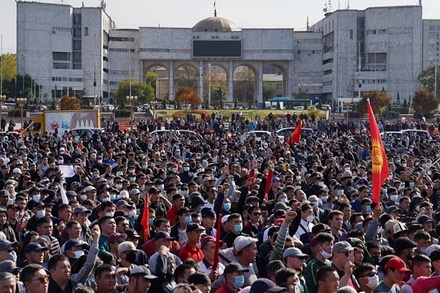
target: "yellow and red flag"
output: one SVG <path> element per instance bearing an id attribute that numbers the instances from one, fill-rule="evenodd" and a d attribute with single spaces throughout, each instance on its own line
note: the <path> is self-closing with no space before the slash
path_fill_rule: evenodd
<path id="1" fill-rule="evenodd" d="M 372 150 L 371 154 L 372 162 L 372 201 L 377 204 L 379 203 L 380 199 L 380 191 L 381 187 L 387 179 L 389 175 L 388 161 L 381 137 L 379 131 L 378 127 L 369 99 L 367 101 L 367 106 L 369 118 L 370 129 Z"/>
<path id="2" fill-rule="evenodd" d="M 287 142 L 288 145 L 297 144 L 299 144 L 301 136 L 302 121 L 300 120 L 299 120 L 296 126 L 294 131 L 293 132 L 290 139 Z"/>

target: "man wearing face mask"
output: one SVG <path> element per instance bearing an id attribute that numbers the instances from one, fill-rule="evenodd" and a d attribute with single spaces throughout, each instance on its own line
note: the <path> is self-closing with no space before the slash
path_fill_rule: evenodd
<path id="1" fill-rule="evenodd" d="M 363 263 L 356 267 L 357 268 L 353 271 L 353 275 L 356 279 L 359 285 L 358 290 L 358 292 L 372 293 L 375 288 L 379 285 L 379 279 L 376 268 L 371 264 L 367 263 Z"/>
<path id="2" fill-rule="evenodd" d="M 88 249 L 88 245 L 77 240 L 68 240 L 63 246 L 61 250 L 69 259 L 71 265 L 73 265 L 80 257 L 84 255 L 84 249 Z"/>
<path id="3" fill-rule="evenodd" d="M 234 262 L 229 264 L 225 267 L 225 269 L 223 275 L 225 282 L 223 282 L 222 286 L 215 292 L 217 293 L 233 293 L 239 291 L 244 285 L 244 273 L 248 273 L 249 269 L 244 268 L 239 264 Z"/>
<path id="4" fill-rule="evenodd" d="M 122 274 L 117 277 L 117 281 L 118 285 L 125 285 L 129 283 L 129 276 L 127 275 L 134 267 L 134 264 L 136 260 L 136 248 L 132 242 L 128 241 L 123 241 L 125 242 L 120 243 L 118 247 L 118 251 L 120 262 L 116 267 L 117 272 L 120 269 L 125 268 L 124 272 L 127 274 L 123 274 Z"/>
<path id="5" fill-rule="evenodd" d="M 176 238 L 181 246 L 183 247 L 188 241 L 188 237 L 186 233 L 186 231 L 187 225 L 191 223 L 191 212 L 188 208 L 184 207 L 181 207 L 177 212 L 177 220 L 176 225 L 172 226 L 171 231 L 170 233 L 171 237 Z"/>
<path id="6" fill-rule="evenodd" d="M 316 253 L 314 258 L 307 264 L 304 274 L 307 286 L 307 292 L 317 292 L 318 286 L 317 287 L 316 274 L 318 269 L 324 266 L 331 266 L 331 262 L 328 260 L 332 255 L 333 244 L 334 238 L 331 234 L 322 232 L 317 235 L 315 239 L 315 249 Z"/>
<path id="7" fill-rule="evenodd" d="M 242 232 L 243 226 L 243 222 L 240 214 L 236 213 L 234 213 L 229 215 L 227 220 L 226 223 L 229 227 L 230 232 L 225 235 L 222 239 L 224 243 L 226 243 L 227 247 L 232 247 L 235 240 L 238 236 L 250 236 Z"/>
<path id="8" fill-rule="evenodd" d="M 294 236 L 298 239 L 299 239 L 305 244 L 309 242 L 311 237 L 311 232 L 314 225 L 312 223 L 314 219 L 313 210 L 312 206 L 309 203 L 305 202 L 301 205 L 301 220 L 298 229 L 295 234 Z"/>
<path id="9" fill-rule="evenodd" d="M 178 175 L 180 178 L 180 182 L 188 184 L 192 179 L 192 173 L 190 173 L 190 168 L 189 164 L 185 162 L 182 166 L 182 173 L 181 171 Z"/>

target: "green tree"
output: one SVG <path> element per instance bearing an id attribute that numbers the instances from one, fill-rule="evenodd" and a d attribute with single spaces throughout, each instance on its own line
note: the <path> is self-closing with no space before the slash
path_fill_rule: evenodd
<path id="1" fill-rule="evenodd" d="M 267 101 L 273 98 L 274 96 L 275 90 L 273 86 L 269 82 L 265 82 L 264 80 L 263 85 L 263 100 L 266 101 Z"/>
<path id="2" fill-rule="evenodd" d="M 404 99 L 402 107 L 404 108 L 408 108 L 408 103 L 406 99 Z"/>
<path id="3" fill-rule="evenodd" d="M 16 55 L 7 53 L 0 56 L 0 61 L 1 63 L 0 70 L 2 70 L 2 74 L 3 82 L 5 81 L 9 81 L 15 77 L 17 73 L 17 68 Z"/>
<path id="4" fill-rule="evenodd" d="M 242 70 L 236 70 L 234 77 L 234 97 L 236 97 L 242 102 L 246 102 L 253 101 L 254 94 L 255 78 L 254 72 L 250 68 L 246 67 L 242 67 Z"/>
<path id="5" fill-rule="evenodd" d="M 439 85 L 437 88 L 437 96 L 440 96 L 440 65 L 432 65 L 423 70 L 422 72 L 418 77 L 418 79 L 421 85 L 421 89 L 424 90 L 432 92 L 436 91 L 435 90 L 435 66 L 437 66 L 437 84 Z"/>
<path id="6" fill-rule="evenodd" d="M 126 96 L 130 96 L 130 85 L 131 87 L 131 96 L 138 96 L 138 103 L 143 104 L 148 103 L 154 99 L 154 91 L 151 85 L 147 84 L 143 82 L 137 82 L 132 79 L 125 79 L 120 82 L 118 86 L 117 90 L 114 96 L 117 105 L 124 107 L 126 104 Z"/>
<path id="7" fill-rule="evenodd" d="M 155 93 L 156 91 L 156 84 L 158 77 L 158 76 L 155 72 L 149 71 L 146 73 L 145 82 L 146 84 L 151 86 L 154 90 Z"/>
<path id="8" fill-rule="evenodd" d="M 298 92 L 294 93 L 293 94 L 294 99 L 309 99 L 309 95 L 307 90 L 308 89 L 304 90 L 300 88 L 299 87 Z"/>
<path id="9" fill-rule="evenodd" d="M 438 106 L 440 102 L 438 98 L 434 95 L 434 93 L 429 91 L 423 90 L 419 90 L 415 92 L 413 100 L 413 108 L 415 112 L 415 113 L 422 114 L 427 114 L 435 110 Z"/>
<path id="10" fill-rule="evenodd" d="M 12 98 L 21 97 L 30 99 L 34 96 L 38 98 L 40 94 L 40 85 L 35 82 L 30 75 L 18 75 L 9 80 L 3 80 L 3 94 L 8 98 Z M 34 92 L 35 89 L 35 94 Z"/>
<path id="11" fill-rule="evenodd" d="M 356 108 L 357 112 L 363 114 L 367 113 L 367 99 L 369 99 L 372 108 L 374 113 L 377 114 L 381 115 L 387 107 L 391 102 L 392 101 L 392 97 L 388 95 L 385 91 L 373 90 L 375 91 L 364 92 L 362 97 L 361 100 L 357 103 Z"/>

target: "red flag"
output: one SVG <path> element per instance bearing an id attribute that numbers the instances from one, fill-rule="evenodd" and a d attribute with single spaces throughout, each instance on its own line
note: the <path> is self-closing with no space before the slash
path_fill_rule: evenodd
<path id="1" fill-rule="evenodd" d="M 251 184 L 250 184 L 248 189 L 250 190 L 248 191 L 251 191 L 255 184 L 255 171 L 256 170 L 252 169 L 249 174 L 249 180 L 251 180 Z"/>
<path id="2" fill-rule="evenodd" d="M 141 221 L 141 224 L 143 228 L 143 232 L 144 241 L 146 241 L 148 239 L 149 235 L 149 229 L 150 231 L 149 222 L 149 195 L 147 191 L 144 204 L 144 209 Z"/>
<path id="3" fill-rule="evenodd" d="M 222 214 L 218 214 L 217 224 L 216 229 L 216 241 L 215 246 L 214 259 L 212 268 L 212 272 L 215 272 L 217 268 L 219 261 L 219 257 L 220 239 L 221 231 L 222 223 L 221 225 Z"/>
<path id="4" fill-rule="evenodd" d="M 387 158 L 381 137 L 379 131 L 378 127 L 369 99 L 367 101 L 367 106 L 369 118 L 371 139 L 372 150 L 371 154 L 372 162 L 372 199 L 377 205 L 380 200 L 380 191 L 381 187 L 387 179 L 389 175 L 388 162 Z"/>
<path id="5" fill-rule="evenodd" d="M 293 132 L 290 139 L 289 139 L 287 143 L 288 145 L 295 144 L 299 144 L 301 136 L 302 120 L 299 120 L 294 131 Z"/>
<path id="6" fill-rule="evenodd" d="M 272 185 L 273 175 L 273 170 L 269 170 L 268 172 L 266 185 L 265 189 L 264 200 L 268 201 L 268 194 Z"/>

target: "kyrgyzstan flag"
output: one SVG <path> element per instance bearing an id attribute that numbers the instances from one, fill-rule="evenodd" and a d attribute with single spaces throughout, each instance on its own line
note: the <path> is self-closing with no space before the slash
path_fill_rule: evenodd
<path id="1" fill-rule="evenodd" d="M 143 238 L 145 242 L 148 239 L 150 230 L 149 223 L 149 193 L 147 192 L 145 197 L 144 208 L 144 209 L 141 220 L 141 224 L 143 229 Z"/>
<path id="2" fill-rule="evenodd" d="M 288 145 L 297 144 L 299 144 L 301 136 L 302 121 L 300 120 L 299 120 L 294 131 L 293 132 L 290 139 L 287 142 Z"/>
<path id="3" fill-rule="evenodd" d="M 372 150 L 371 152 L 372 164 L 372 201 L 377 204 L 379 203 L 380 199 L 380 191 L 381 187 L 387 179 L 389 175 L 388 161 L 381 137 L 379 131 L 378 126 L 371 106 L 369 98 L 367 101 L 367 106 L 369 118 L 370 129 Z"/>

